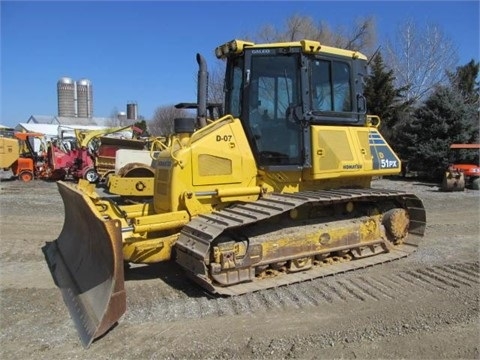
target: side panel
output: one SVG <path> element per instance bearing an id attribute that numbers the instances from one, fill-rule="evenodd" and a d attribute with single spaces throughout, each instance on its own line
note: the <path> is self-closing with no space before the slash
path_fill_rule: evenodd
<path id="1" fill-rule="evenodd" d="M 191 144 L 192 182 L 193 186 L 198 186 L 209 185 L 213 187 L 222 184 L 241 184 L 246 185 L 256 174 L 256 169 L 250 149 L 244 133 L 243 128 L 239 127 L 239 121 L 227 124 L 207 133 L 203 136 L 195 137 Z"/>
<path id="2" fill-rule="evenodd" d="M 399 159 L 383 138 L 376 128 L 367 127 L 313 126 L 311 131 L 312 151 L 312 166 L 311 171 L 308 175 L 310 180 L 323 179 L 341 177 L 368 176 L 391 175 L 398 174 L 401 169 L 401 164 Z"/>
<path id="3" fill-rule="evenodd" d="M 398 174 L 401 170 L 401 164 L 400 160 L 381 135 L 376 129 L 365 129 L 362 134 L 368 133 L 368 141 L 371 153 L 372 159 L 372 166 L 374 171 L 379 172 L 386 175 L 391 174 Z"/>
<path id="4" fill-rule="evenodd" d="M 9 168 L 19 157 L 19 145 L 17 140 L 15 139 L 4 138 L 0 138 L 0 168 Z"/>
<path id="5" fill-rule="evenodd" d="M 242 189 L 256 186 L 257 170 L 254 158 L 240 121 L 228 116 L 212 123 L 196 132 L 190 137 L 174 137 L 170 148 L 161 152 L 157 160 L 153 161 L 152 165 L 155 169 L 155 189 L 154 202 L 156 211 L 161 212 L 185 210 L 185 194 L 189 194 L 187 199 L 197 203 L 202 212 L 210 212 L 214 204 L 219 202 L 218 198 L 213 198 L 213 194 L 223 190 Z M 198 211 L 188 209 L 192 212 Z"/>

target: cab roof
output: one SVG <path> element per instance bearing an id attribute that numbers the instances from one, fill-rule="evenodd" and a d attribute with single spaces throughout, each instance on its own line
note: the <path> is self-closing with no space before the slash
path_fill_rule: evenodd
<path id="1" fill-rule="evenodd" d="M 215 54 L 217 58 L 222 59 L 234 54 L 239 54 L 247 48 L 280 48 L 297 47 L 301 48 L 303 53 L 312 54 L 328 54 L 357 59 L 367 60 L 367 57 L 363 54 L 357 51 L 348 50 L 322 45 L 317 41 L 309 40 L 305 39 L 300 41 L 290 42 L 263 43 L 257 44 L 242 40 L 235 39 L 219 46 L 215 50 Z"/>

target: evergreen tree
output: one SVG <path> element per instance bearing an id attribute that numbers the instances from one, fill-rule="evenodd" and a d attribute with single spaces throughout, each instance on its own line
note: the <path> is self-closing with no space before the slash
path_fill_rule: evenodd
<path id="1" fill-rule="evenodd" d="M 456 68 L 456 73 L 447 72 L 452 86 L 460 92 L 464 98 L 466 103 L 478 103 L 479 99 L 479 83 L 476 79 L 478 78 L 479 72 L 479 63 L 476 63 L 473 59 L 465 65 Z"/>
<path id="2" fill-rule="evenodd" d="M 450 144 L 455 143 L 471 143 L 478 142 L 479 127 L 478 118 L 478 110 L 476 106 L 466 103 L 461 93 L 453 86 L 447 87 L 439 86 L 423 105 L 414 112 L 410 120 L 406 123 L 398 134 L 399 153 L 404 158 L 408 159 L 412 167 L 423 172 L 427 177 L 433 180 L 440 180 L 444 170 L 452 162 L 457 160 L 452 156 L 456 155 L 450 151 Z"/>
<path id="3" fill-rule="evenodd" d="M 381 118 L 381 123 L 380 130 L 389 143 L 394 143 L 394 127 L 398 120 L 399 116 L 409 105 L 403 100 L 403 93 L 408 89 L 404 88 L 396 89 L 394 86 L 395 79 L 393 70 L 387 70 L 380 52 L 374 57 L 371 69 L 371 74 L 366 80 L 364 92 L 367 102 L 368 114 L 377 115 Z"/>

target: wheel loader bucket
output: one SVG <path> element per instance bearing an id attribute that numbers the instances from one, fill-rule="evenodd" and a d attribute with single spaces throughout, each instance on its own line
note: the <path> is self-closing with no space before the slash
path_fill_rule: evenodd
<path id="1" fill-rule="evenodd" d="M 88 347 L 92 341 L 107 332 L 120 318 L 126 311 L 126 297 L 124 287 L 123 261 L 121 231 L 121 226 L 119 220 L 106 220 L 101 217 L 90 197 L 75 187 L 59 181 L 58 188 L 64 202 L 65 216 L 63 228 L 57 240 L 46 244 L 43 250 L 55 283 L 60 289 L 71 316 L 74 322 L 84 347 Z"/>

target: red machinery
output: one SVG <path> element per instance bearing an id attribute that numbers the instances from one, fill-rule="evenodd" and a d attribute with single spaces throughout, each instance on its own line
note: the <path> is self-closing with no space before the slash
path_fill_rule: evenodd
<path id="1" fill-rule="evenodd" d="M 111 140 L 104 135 L 134 128 L 130 126 L 94 130 L 86 130 L 72 129 L 75 135 L 71 137 L 65 137 L 63 133 L 56 139 L 46 143 L 44 135 L 39 133 L 19 132 L 13 134 L 14 138 L 0 137 L 0 167 L 12 170 L 13 174 L 23 181 L 29 181 L 35 178 L 50 180 L 62 180 L 68 178 L 76 180 L 82 178 L 94 183 L 99 179 L 98 165 L 102 165 L 100 171 L 106 171 L 105 164 L 97 164 L 97 160 L 106 158 L 104 153 L 112 152 L 114 161 L 114 151 L 123 146 L 119 143 L 112 151 L 107 144 L 103 150 L 101 140 L 107 143 Z M 38 154 L 33 147 L 33 139 L 41 140 L 41 150 Z M 127 143 L 135 142 L 134 140 L 116 139 Z M 135 141 L 141 144 L 136 146 L 144 146 L 143 142 Z M 114 163 L 110 167 L 114 170 Z"/>
<path id="2" fill-rule="evenodd" d="M 69 177 L 75 179 L 83 178 L 92 183 L 99 179 L 99 175 L 96 166 L 96 159 L 98 156 L 98 151 L 100 144 L 97 140 L 102 136 L 133 128 L 131 126 L 121 127 L 109 128 L 98 130 L 84 130 L 74 129 L 75 137 L 70 138 L 62 137 L 52 142 L 49 147 L 47 159 L 48 167 L 45 168 L 44 178 L 48 178 L 54 180 L 61 180 Z"/>
<path id="3" fill-rule="evenodd" d="M 480 167 L 478 164 L 464 163 L 454 163 L 450 165 L 445 173 L 442 184 L 442 190 L 447 191 L 463 191 L 465 187 L 470 187 L 476 190 L 479 190 Z M 449 149 L 480 149 L 480 144 L 452 144 Z"/>
<path id="4" fill-rule="evenodd" d="M 95 182 L 98 177 L 94 168 L 94 160 L 91 153 L 87 147 L 79 147 L 75 140 L 58 139 L 52 142 L 48 148 L 47 155 L 47 161 L 48 165 L 44 170 L 42 177 L 53 180 L 61 180 L 70 177 L 75 179 L 84 178 L 91 182 Z"/>

